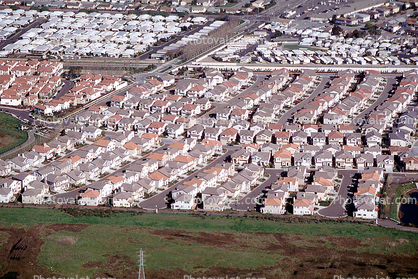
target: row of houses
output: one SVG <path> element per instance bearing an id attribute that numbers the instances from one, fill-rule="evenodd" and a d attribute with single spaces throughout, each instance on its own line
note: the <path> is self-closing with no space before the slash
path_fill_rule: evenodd
<path id="1" fill-rule="evenodd" d="M 342 99 L 342 101 L 338 103 L 334 103 L 323 116 L 323 124 L 334 124 L 351 123 L 353 118 L 358 115 L 372 103 L 376 100 L 377 96 L 382 92 L 386 85 L 386 80 L 379 75 L 368 72 L 360 83 L 357 84 L 355 80 L 347 78 L 346 74 L 344 80 L 338 79 L 334 79 L 330 86 L 327 90 L 330 94 L 330 96 L 337 96 L 338 99 Z M 347 74 L 350 78 L 354 76 L 351 72 Z M 350 89 L 353 85 L 356 86 L 354 91 Z"/>
<path id="2" fill-rule="evenodd" d="M 41 61 L 34 59 L 36 60 L 24 60 L 20 61 L 14 60 L 0 60 L 0 104 L 4 105 L 17 106 L 23 105 L 30 106 L 34 106 L 39 102 L 43 102 L 51 98 L 61 86 L 61 80 L 60 75 L 62 74 L 63 66 L 62 62 L 53 62 L 46 60 Z"/>
<path id="3" fill-rule="evenodd" d="M 252 76 L 252 71 L 238 71 L 226 81 L 223 74 L 215 70 L 207 70 L 202 74 L 206 77 L 197 79 L 191 78 L 176 79 L 171 75 L 159 75 L 133 87 L 124 94 L 112 96 L 110 107 L 102 106 L 92 106 L 87 110 L 77 115 L 75 120 L 83 124 L 89 124 L 98 127 L 104 126 L 111 130 L 119 130 L 135 131 L 139 133 L 151 132 L 176 138 L 196 124 L 198 115 L 210 109 L 214 100 L 224 100 L 244 86 L 249 84 Z M 240 102 L 247 102 L 245 108 L 253 107 L 254 100 L 257 104 L 261 101 L 258 96 L 253 94 L 255 96 L 244 96 Z M 78 85 L 71 90 L 75 94 L 82 86 Z M 226 111 L 221 113 L 225 119 L 230 118 Z M 223 91 L 223 95 L 218 96 L 213 93 Z M 169 93 L 165 88 L 172 88 L 173 94 Z M 214 140 L 219 140 L 215 136 Z"/>
<path id="4" fill-rule="evenodd" d="M 287 212 L 286 207 L 290 199 L 293 204 L 293 215 L 313 215 L 320 202 L 326 201 L 333 198 L 328 194 L 335 194 L 335 182 L 337 178 L 337 170 L 326 166 L 319 167 L 314 176 L 312 183 L 306 185 L 306 180 L 310 175 L 310 173 L 305 166 L 296 166 L 289 168 L 286 177 L 281 177 L 274 183 L 270 187 L 264 201 L 264 207 L 260 210 L 264 213 L 275 214 L 283 214 Z M 290 198 L 292 193 L 295 198 Z"/>
<path id="5" fill-rule="evenodd" d="M 399 122 L 394 128 L 394 124 L 399 115 L 407 110 L 408 105 L 415 99 L 415 95 L 417 91 L 417 86 L 418 76 L 416 71 L 409 71 L 403 74 L 403 77 L 393 94 L 386 100 L 378 106 L 368 116 L 368 120 L 361 124 L 362 133 L 368 133 L 372 131 L 382 134 L 388 129 L 393 129 L 388 135 L 389 141 L 389 145 L 392 146 L 406 147 L 412 143 L 411 133 L 412 135 L 415 130 L 415 124 L 406 122 L 405 123 Z M 405 118 L 405 115 L 401 120 Z"/>
<path id="6" fill-rule="evenodd" d="M 307 186 L 304 190 L 298 190 L 297 184 L 300 180 L 294 175 L 297 174 L 302 180 L 306 174 L 304 167 L 295 167 L 288 172 L 292 176 L 282 177 L 276 182 L 272 184 L 264 201 L 263 213 L 274 214 L 283 214 L 287 212 L 286 207 L 289 203 L 289 198 L 293 206 L 293 215 L 313 215 L 319 207 L 321 201 L 331 200 L 335 197 L 335 193 L 337 177 L 337 170 L 325 167 L 319 169 L 315 174 L 312 183 Z M 378 215 L 377 197 L 383 185 L 384 173 L 382 169 L 373 167 L 362 171 L 362 178 L 358 180 L 358 186 L 357 191 L 354 195 L 354 202 L 355 208 L 354 217 L 365 219 L 376 219 Z M 291 193 L 295 193 L 294 198 L 291 198 Z"/>
<path id="7" fill-rule="evenodd" d="M 214 180 L 217 182 L 211 185 L 199 183 L 197 177 L 187 181 L 187 180 L 176 186 L 172 193 L 174 202 L 170 207 L 174 209 L 192 209 L 200 207 L 205 210 L 214 211 L 221 211 L 230 207 L 230 203 L 240 197 L 250 192 L 252 186 L 256 185 L 258 179 L 262 178 L 264 173 L 264 168 L 257 166 L 254 164 L 247 164 L 237 173 L 233 163 L 224 163 L 210 168 L 203 171 L 203 176 L 215 176 Z M 192 181 L 201 185 L 199 191 L 195 191 L 188 186 Z M 198 192 L 201 199 L 196 199 L 195 197 Z"/>
<path id="8" fill-rule="evenodd" d="M 100 97 L 101 96 L 109 92 L 120 89 L 127 86 L 127 82 L 118 77 L 87 74 L 80 77 L 79 81 L 76 82 L 74 87 L 72 88 L 66 93 L 58 98 L 54 98 L 46 102 L 38 104 L 34 107 L 34 112 L 43 115 L 52 115 L 76 106 L 85 104 Z"/>
<path id="9" fill-rule="evenodd" d="M 32 14 L 33 18 L 47 18 L 47 21 L 36 28 L 32 28 L 22 34 L 19 40 L 4 46 L 1 55 L 5 56 L 11 53 L 18 52 L 26 54 L 49 54 L 57 56 L 67 55 L 123 57 L 132 57 L 138 53 L 144 51 L 159 40 L 165 40 L 187 29 L 193 25 L 205 23 L 207 20 L 191 19 L 181 22 L 177 14 L 166 17 L 159 15 L 153 17 L 147 14 L 138 16 L 134 14 L 126 15 L 122 14 L 98 13 L 87 14 L 83 13 L 76 14 L 71 12 L 67 13 L 56 11 L 57 12 Z M 6 17 L 18 17 L 21 15 L 14 15 Z"/>
<path id="10" fill-rule="evenodd" d="M 378 202 L 381 192 L 383 185 L 383 172 L 375 171 L 377 172 L 372 172 L 363 172 L 361 179 L 358 180 L 358 184 L 357 191 L 354 195 L 354 204 L 356 209 L 354 213 L 354 217 L 358 218 L 367 219 L 378 219 Z"/>
<path id="11" fill-rule="evenodd" d="M 147 155 L 131 163 L 124 172 L 125 179 L 121 178 L 117 187 L 111 187 L 111 183 L 103 179 L 81 188 L 78 204 L 95 206 L 105 203 L 112 195 L 112 204 L 117 207 L 132 207 L 134 203 L 148 195 L 164 190 L 199 166 L 205 164 L 216 154 L 220 154 L 222 150 L 219 143 L 209 142 L 197 143 L 195 140 L 187 139 L 186 140 L 173 142 L 166 148 L 160 148 L 153 151 Z M 186 193 L 196 194 L 207 186 L 216 182 L 216 176 L 212 175 L 207 175 L 200 180 L 195 178 L 183 183 L 188 186 L 191 191 Z M 127 174 L 132 177 L 131 181 L 126 179 Z"/>
<path id="12" fill-rule="evenodd" d="M 16 176 L 25 176 L 26 181 L 14 194 L 23 190 L 23 203 L 59 202 L 59 196 L 51 196 L 51 192 L 63 193 L 71 187 L 87 185 L 79 188 L 79 194 L 68 202 L 73 202 L 79 200 L 79 204 L 97 205 L 106 201 L 109 196 L 119 192 L 131 192 L 129 202 L 143 197 L 143 195 L 151 193 L 165 187 L 180 176 L 206 162 L 216 154 L 220 154 L 222 150 L 220 142 L 206 141 L 197 145 L 197 140 L 191 139 L 172 143 L 168 148 L 155 149 L 160 146 L 161 140 L 156 134 L 148 133 L 137 136 L 132 132 L 107 133 L 106 137 L 102 137 L 102 130 L 89 126 L 75 125 L 66 129 L 66 134 L 42 146 L 36 146 L 30 151 L 22 154 L 8 161 L 1 161 L 3 177 L 11 175 L 13 180 Z M 118 175 L 116 171 L 128 163 L 129 167 Z M 102 175 L 113 172 L 114 175 L 106 178 L 100 179 Z M 92 191 L 97 191 L 101 194 L 92 199 Z M 145 157 L 141 157 L 142 151 L 147 153 L 154 150 Z M 86 145 L 78 150 L 75 146 Z M 138 187 L 135 182 L 143 186 Z M 137 190 L 132 192 L 132 187 Z"/>
<path id="13" fill-rule="evenodd" d="M 242 56 L 235 57 L 235 60 L 246 62 L 250 61 L 249 59 L 261 62 L 278 62 L 284 64 L 335 64 L 333 65 L 345 64 L 398 65 L 402 62 L 398 57 L 398 53 L 403 47 L 408 46 L 408 52 L 414 56 L 417 52 L 412 41 L 399 38 L 386 39 L 369 36 L 362 38 L 358 38 L 344 37 L 344 34 L 338 35 L 332 35 L 332 26 L 326 25 L 319 27 L 307 27 L 304 25 L 291 24 L 293 21 L 282 21 L 274 21 L 264 26 L 264 28 L 273 32 L 280 32 L 285 35 L 295 37 L 295 39 L 284 39 L 270 42 L 266 41 L 257 45 L 256 50 L 254 54 L 249 53 Z M 286 48 L 286 44 L 293 44 L 298 42 L 300 49 L 290 49 Z M 318 49 L 313 49 L 309 47 L 318 47 Z"/>

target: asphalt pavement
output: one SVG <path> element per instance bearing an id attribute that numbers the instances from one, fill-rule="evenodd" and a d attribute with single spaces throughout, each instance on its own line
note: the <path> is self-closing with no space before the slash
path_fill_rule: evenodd
<path id="1" fill-rule="evenodd" d="M 0 49 L 2 49 L 6 46 L 15 42 L 20 39 L 20 37 L 30 29 L 39 27 L 42 24 L 46 22 L 46 19 L 44 18 L 39 18 L 30 24 L 26 27 L 22 29 L 20 29 L 20 31 L 16 33 L 11 37 L 10 38 L 3 41 L 2 42 L 0 45 Z"/>
<path id="2" fill-rule="evenodd" d="M 56 99 L 58 99 L 70 91 L 70 89 L 74 87 L 74 82 L 69 80 L 62 80 L 63 85 L 62 86 L 60 90 L 58 92 L 54 97 Z"/>
<path id="3" fill-rule="evenodd" d="M 404 231 L 408 231 L 418 233 L 418 228 L 410 227 L 403 226 L 394 221 L 387 219 L 379 219 L 377 222 L 378 226 L 384 227 L 385 228 L 389 228 Z"/>
<path id="4" fill-rule="evenodd" d="M 387 79 L 387 83 L 384 89 L 378 99 L 369 107 L 356 117 L 353 120 L 353 125 L 360 126 L 364 123 L 365 118 L 373 111 L 375 110 L 375 108 L 379 106 L 388 99 L 389 95 L 389 93 L 392 89 L 394 84 L 396 84 L 396 79 L 393 77 L 391 77 Z"/>
<path id="5" fill-rule="evenodd" d="M 237 203 L 230 204 L 231 208 L 235 210 L 245 211 L 248 210 L 255 210 L 256 208 L 256 202 L 257 202 L 256 198 L 262 194 L 263 190 L 270 186 L 280 178 L 283 171 L 282 169 L 271 169 L 265 168 L 265 172 L 269 174 L 269 178 L 245 196 L 236 202 Z"/>
<path id="6" fill-rule="evenodd" d="M 337 195 L 330 205 L 326 208 L 322 209 L 318 211 L 319 215 L 332 218 L 339 218 L 347 216 L 346 210 L 344 206 L 346 201 L 348 197 L 348 191 L 347 187 L 351 184 L 352 180 L 352 176 L 358 171 L 354 170 L 340 170 L 339 173 L 343 175 L 343 179 Z"/>
<path id="7" fill-rule="evenodd" d="M 7 112 L 24 121 L 32 122 L 32 119 L 29 117 L 30 113 L 28 109 L 20 109 L 12 107 L 6 106 L 0 106 L 0 108 L 3 112 Z"/>
<path id="8" fill-rule="evenodd" d="M 325 86 L 330 79 L 330 76 L 323 76 L 322 79 L 321 83 L 319 84 L 311 95 L 303 101 L 297 105 L 290 109 L 280 118 L 279 123 L 284 124 L 293 116 L 291 115 L 295 113 L 299 110 L 303 109 L 304 106 L 313 100 L 324 91 L 325 87 Z"/>

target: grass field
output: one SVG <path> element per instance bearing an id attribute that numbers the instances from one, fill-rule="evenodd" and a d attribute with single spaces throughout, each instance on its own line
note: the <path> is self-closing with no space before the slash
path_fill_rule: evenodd
<path id="1" fill-rule="evenodd" d="M 17 146 L 23 143 L 27 140 L 28 136 L 27 132 L 18 129 L 19 124 L 24 124 L 23 122 L 8 114 L 4 113 L 0 113 L 0 154 L 12 149 Z"/>
<path id="2" fill-rule="evenodd" d="M 6 239 L 0 245 L 0 264 L 7 268 L 1 272 L 17 272 L 27 278 L 35 274 L 49 274 L 65 276 L 112 276 L 116 278 L 137 278 L 137 251 L 142 248 L 146 254 L 146 272 L 149 278 L 183 278 L 183 274 L 192 274 L 196 276 L 232 276 L 243 275 L 270 278 L 326 278 L 333 274 L 364 276 L 369 273 L 382 275 L 418 275 L 417 260 L 418 234 L 382 228 L 364 224 L 331 221 L 323 222 L 304 219 L 291 223 L 276 219 L 264 220 L 253 218 L 239 217 L 143 213 L 105 211 L 101 210 L 90 211 L 70 210 L 65 213 L 59 210 L 26 208 L 0 208 L 0 238 Z M 12 260 L 6 256 L 14 253 L 20 258 L 36 263 L 31 270 L 19 270 L 19 266 L 26 266 L 23 262 Z M 29 247 L 25 254 L 21 251 L 10 253 L 17 244 L 25 246 L 26 239 Z"/>

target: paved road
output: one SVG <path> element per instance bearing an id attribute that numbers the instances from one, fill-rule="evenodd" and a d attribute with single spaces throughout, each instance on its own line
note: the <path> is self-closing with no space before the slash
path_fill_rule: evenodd
<path id="1" fill-rule="evenodd" d="M 0 45 L 0 49 L 2 49 L 6 46 L 10 44 L 14 43 L 25 33 L 30 29 L 39 27 L 42 24 L 46 22 L 46 19 L 44 18 L 39 18 L 30 24 L 26 27 L 22 29 L 10 38 L 6 40 L 3 41 Z"/>
<path id="2" fill-rule="evenodd" d="M 264 190 L 269 186 L 278 180 L 281 175 L 283 171 L 282 169 L 265 169 L 265 173 L 266 171 L 270 176 L 269 178 L 244 197 L 235 203 L 234 204 L 230 204 L 231 208 L 235 210 L 242 210 L 240 211 L 252 210 L 256 209 L 256 198 L 261 195 L 263 190 Z"/>
<path id="3" fill-rule="evenodd" d="M 387 219 L 379 219 L 378 221 L 378 225 L 382 227 L 395 229 L 405 231 L 415 232 L 418 233 L 418 228 L 410 227 L 403 226 L 398 224 L 397 222 Z"/>
<path id="4" fill-rule="evenodd" d="M 396 84 L 396 79 L 393 77 L 391 77 L 387 79 L 387 84 L 378 99 L 369 107 L 356 117 L 353 120 L 353 124 L 359 127 L 363 124 L 364 124 L 365 119 L 375 108 L 379 106 L 388 99 L 389 92 L 392 90 L 394 84 Z"/>
<path id="5" fill-rule="evenodd" d="M 73 81 L 67 80 L 62 80 L 63 85 L 59 91 L 54 97 L 55 99 L 59 99 L 61 97 L 65 94 L 69 92 L 71 88 L 73 88 L 75 84 L 74 83 Z"/>
<path id="6" fill-rule="evenodd" d="M 196 28 L 192 30 L 180 33 L 179 35 L 175 36 L 175 38 L 169 41 L 158 46 L 153 46 L 149 48 L 151 49 L 142 55 L 138 57 L 140 58 L 138 59 L 143 60 L 149 58 L 150 58 L 151 54 L 158 51 L 158 50 L 162 49 L 167 46 L 177 41 L 179 41 L 183 38 L 187 36 L 192 35 L 198 32 L 205 27 L 208 26 L 214 22 L 209 20 L 209 21 L 202 25 L 200 25 Z"/>
<path id="7" fill-rule="evenodd" d="M 28 146 L 34 142 L 35 140 L 34 131 L 32 130 L 28 132 L 28 139 L 22 144 L 6 152 L 1 154 L 0 156 L 3 158 L 6 156 L 11 154 Z"/>
<path id="8" fill-rule="evenodd" d="M 24 121 L 29 121 L 29 123 L 32 119 L 29 117 L 30 113 L 28 110 L 29 109 L 19 109 L 7 106 L 0 106 L 0 109 L 4 111 L 4 112 L 8 111 L 8 113 L 9 113 Z"/>
<path id="9" fill-rule="evenodd" d="M 242 91 L 242 92 L 231 99 L 226 103 L 214 103 L 215 107 L 217 105 L 223 106 L 222 105 L 226 104 L 230 105 L 230 106 L 235 104 L 238 99 L 245 95 L 254 93 L 254 92 L 262 83 L 262 82 L 267 74 L 254 73 L 254 77 L 255 75 L 257 79 L 256 80 L 250 87 Z"/>
<path id="10" fill-rule="evenodd" d="M 164 191 L 140 203 L 140 206 L 145 209 L 154 210 L 158 208 L 158 209 L 162 209 L 167 208 L 167 205 L 165 199 L 168 193 L 174 189 L 177 184 L 175 184 L 171 186 L 171 187 Z M 232 150 L 228 151 L 223 155 L 212 162 L 206 167 L 197 171 L 187 178 L 185 180 L 189 179 L 189 177 L 193 177 L 198 174 L 203 172 L 204 169 L 208 169 L 217 164 L 222 163 L 223 163 L 227 156 L 231 155 L 231 154 L 235 151 Z"/>
<path id="11" fill-rule="evenodd" d="M 310 96 L 306 99 L 300 103 L 289 110 L 280 118 L 279 123 L 285 124 L 292 116 L 292 114 L 300 110 L 307 104 L 310 102 L 320 94 L 324 91 L 325 86 L 330 79 L 330 76 L 323 76 L 321 82 Z"/>
<path id="12" fill-rule="evenodd" d="M 369 65 L 349 64 L 335 65 L 313 64 L 282 64 L 277 62 L 271 63 L 258 63 L 254 64 L 246 63 L 229 63 L 213 61 L 207 62 L 203 61 L 199 61 L 199 63 L 195 63 L 188 66 L 191 67 L 204 67 L 220 69 L 234 69 L 244 67 L 251 69 L 260 70 L 268 70 L 270 71 L 279 68 L 286 68 L 291 71 L 307 69 L 314 70 L 321 70 L 330 72 L 334 72 L 346 70 L 351 70 L 361 72 L 368 70 L 375 70 L 387 72 L 401 72 L 411 70 L 416 70 L 416 66 L 412 65 Z"/>
<path id="13" fill-rule="evenodd" d="M 323 216 L 333 218 L 339 218 L 347 216 L 346 209 L 345 211 L 344 205 L 344 201 L 347 199 L 348 195 L 348 191 L 347 186 L 351 184 L 352 180 L 352 175 L 356 173 L 356 170 L 340 170 L 339 173 L 343 174 L 343 178 L 338 194 L 332 203 L 326 208 L 319 210 L 318 213 Z"/>

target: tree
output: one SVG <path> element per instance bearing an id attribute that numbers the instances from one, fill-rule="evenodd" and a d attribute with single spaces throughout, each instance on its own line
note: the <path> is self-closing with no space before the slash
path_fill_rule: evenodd
<path id="1" fill-rule="evenodd" d="M 334 23 L 334 25 L 331 32 L 332 35 L 340 35 L 343 31 L 343 30 L 339 25 L 335 25 Z"/>
<path id="2" fill-rule="evenodd" d="M 374 26 L 369 22 L 368 21 L 365 25 L 365 28 L 368 29 L 372 28 Z"/>
<path id="3" fill-rule="evenodd" d="M 284 34 L 280 31 L 276 31 L 273 36 L 273 38 L 279 37 L 283 35 Z"/>

